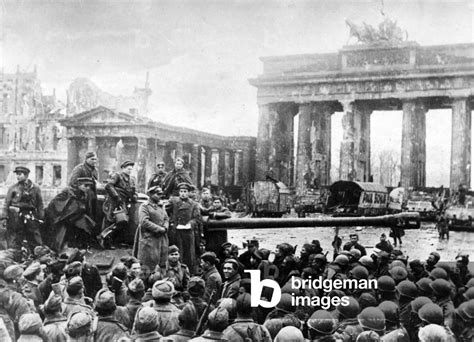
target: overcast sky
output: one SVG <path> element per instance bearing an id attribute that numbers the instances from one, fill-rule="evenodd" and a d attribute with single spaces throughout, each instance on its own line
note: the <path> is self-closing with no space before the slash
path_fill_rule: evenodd
<path id="1" fill-rule="evenodd" d="M 348 42 L 348 30 L 343 19 L 348 18 L 357 23 L 367 22 L 376 25 L 382 20 L 381 9 L 408 31 L 409 39 L 427 45 L 473 42 L 473 26 L 474 10 L 469 1 L 410 0 L 324 1 L 175 1 L 50 1 L 2 1 L 1 29 L 2 36 L 0 60 L 5 72 L 13 72 L 18 64 L 22 70 L 32 70 L 36 64 L 46 94 L 55 88 L 61 97 L 72 80 L 78 77 L 87 77 L 105 91 L 118 95 L 130 95 L 134 87 L 143 85 L 146 72 L 150 71 L 151 88 L 150 113 L 155 120 L 173 124 L 187 126 L 215 133 L 230 135 L 256 135 L 258 111 L 256 104 L 256 89 L 249 85 L 248 79 L 258 76 L 262 69 L 260 56 L 329 52 L 335 52 Z M 399 145 L 401 130 L 401 113 L 390 113 L 385 116 L 378 114 L 372 117 L 373 144 L 380 148 Z M 428 157 L 433 146 L 450 144 L 445 130 L 450 124 L 450 113 L 430 114 L 427 121 L 430 127 L 439 121 L 441 129 L 428 133 Z M 334 139 L 340 139 L 340 116 L 335 116 Z M 449 162 L 450 145 L 443 159 Z M 440 157 L 436 147 L 436 158 Z"/>

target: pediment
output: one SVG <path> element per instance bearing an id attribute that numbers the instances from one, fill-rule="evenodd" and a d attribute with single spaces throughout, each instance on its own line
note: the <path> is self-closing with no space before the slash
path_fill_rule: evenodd
<path id="1" fill-rule="evenodd" d="M 114 111 L 106 107 L 101 106 L 75 115 L 70 117 L 63 120 L 63 124 L 67 126 L 70 125 L 77 125 L 100 124 L 104 123 L 111 124 L 119 124 L 136 123 L 137 119 L 131 115 L 124 113 Z"/>

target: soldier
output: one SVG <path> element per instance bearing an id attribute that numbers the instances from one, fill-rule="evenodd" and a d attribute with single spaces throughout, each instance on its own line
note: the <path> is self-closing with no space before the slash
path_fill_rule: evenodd
<path id="1" fill-rule="evenodd" d="M 97 192 L 98 172 L 97 166 L 98 160 L 96 152 L 87 152 L 85 155 L 85 159 L 84 163 L 76 165 L 71 173 L 69 184 L 70 186 L 74 186 L 76 183 L 78 178 L 88 178 L 92 180 L 92 183 L 89 190 L 87 194 L 88 202 L 88 213 L 91 218 L 97 223 L 98 217 Z"/>
<path id="2" fill-rule="evenodd" d="M 174 245 L 169 247 L 168 252 L 168 259 L 164 266 L 162 267 L 157 266 L 155 270 L 158 275 L 158 279 L 163 279 L 167 278 L 171 282 L 173 283 L 174 287 L 177 291 L 182 292 L 186 290 L 190 277 L 189 268 L 184 264 L 179 261 L 180 257 L 180 250 Z M 175 298 L 179 297 L 181 294 L 179 293 Z"/>
<path id="3" fill-rule="evenodd" d="M 168 336 L 161 341 L 163 342 L 186 342 L 193 338 L 198 322 L 199 317 L 194 306 L 191 304 L 187 304 L 178 316 L 179 323 L 180 329 L 177 333 Z"/>
<path id="4" fill-rule="evenodd" d="M 52 232 L 48 232 L 48 240 L 53 249 L 59 252 L 63 249 L 65 243 L 78 246 L 80 248 L 87 248 L 96 223 L 88 214 L 88 194 L 91 193 L 90 189 L 94 183 L 93 178 L 76 178 L 74 184 L 64 189 L 52 199 L 46 210 L 47 226 L 52 228 Z"/>
<path id="5" fill-rule="evenodd" d="M 135 334 L 132 336 L 134 341 L 140 342 L 149 341 L 162 341 L 162 335 L 159 334 L 157 330 L 158 329 L 159 315 L 157 311 L 152 308 L 148 307 L 143 307 L 138 310 L 135 321 L 134 328 Z"/>
<path id="6" fill-rule="evenodd" d="M 154 186 L 148 189 L 149 200 L 141 205 L 139 209 L 139 225 L 137 229 L 136 240 L 133 246 L 138 246 L 136 255 L 141 262 L 146 274 L 148 276 L 157 265 L 161 266 L 165 266 L 168 256 L 168 251 L 169 241 L 167 233 L 169 226 L 169 219 L 161 201 L 163 193 L 160 187 Z"/>
<path id="7" fill-rule="evenodd" d="M 386 330 L 386 334 L 382 337 L 382 341 L 387 341 L 409 342 L 410 340 L 408 333 L 405 327 L 401 326 L 399 322 L 399 314 L 398 305 L 393 302 L 389 301 L 385 301 L 380 303 L 378 307 L 384 314 L 385 318 Z"/>
<path id="8" fill-rule="evenodd" d="M 226 341 L 225 337 L 222 332 L 227 328 L 228 324 L 229 315 L 227 310 L 218 307 L 211 312 L 208 317 L 208 323 L 207 330 L 199 337 L 194 338 L 188 341 L 192 342 L 216 341 Z"/>
<path id="9" fill-rule="evenodd" d="M 188 302 L 193 305 L 195 310 L 198 317 L 202 317 L 203 313 L 207 310 L 208 305 L 213 309 L 215 308 L 213 304 L 208 302 L 203 299 L 205 288 L 204 280 L 199 277 L 192 277 L 189 282 L 187 290 L 190 296 L 189 301 L 183 306 L 186 306 Z M 209 312 L 213 310 L 208 310 Z"/>
<path id="10" fill-rule="evenodd" d="M 129 300 L 125 306 L 128 311 L 132 326 L 133 325 L 137 310 L 142 307 L 142 299 L 145 293 L 145 286 L 142 280 L 138 278 L 133 279 L 128 285 L 128 294 Z"/>
<path id="11" fill-rule="evenodd" d="M 101 247 L 113 249 L 112 243 L 118 231 L 123 231 L 129 227 L 129 210 L 132 204 L 137 201 L 137 197 L 135 183 L 135 179 L 130 177 L 135 163 L 131 161 L 126 161 L 121 164 L 121 172 L 112 173 L 107 181 L 105 188 L 107 195 L 106 199 L 103 205 L 104 217 L 102 225 L 102 232 L 97 239 Z"/>
<path id="12" fill-rule="evenodd" d="M 200 208 L 202 217 L 203 216 L 208 216 L 209 212 L 209 210 L 212 206 L 212 197 L 211 192 L 209 188 L 203 187 L 201 191 Z"/>
<path id="13" fill-rule="evenodd" d="M 240 283 L 241 278 L 239 272 L 239 265 L 237 261 L 233 259 L 226 259 L 223 266 L 223 271 L 225 282 L 223 283 L 220 298 L 231 298 L 236 299 L 239 293 Z"/>
<path id="14" fill-rule="evenodd" d="M 44 325 L 44 330 L 45 334 L 51 342 L 61 342 L 67 340 L 66 329 L 66 323 L 67 319 L 62 313 L 62 298 L 57 295 L 53 295 L 45 302 L 44 309 L 45 316 Z"/>
<path id="15" fill-rule="evenodd" d="M 214 298 L 211 303 L 215 305 L 218 292 L 222 285 L 222 280 L 221 276 L 216 267 L 219 261 L 216 256 L 214 252 L 205 252 L 201 257 L 201 267 L 203 272 L 202 277 L 205 282 L 205 287 L 204 300 L 208 302 L 211 300 L 211 295 L 214 291 Z"/>
<path id="16" fill-rule="evenodd" d="M 63 316 L 68 317 L 73 313 L 78 312 L 86 312 L 93 316 L 93 311 L 91 307 L 86 304 L 84 297 L 84 284 L 81 277 L 77 276 L 69 280 L 66 288 L 67 296 L 64 300 Z"/>
<path id="17" fill-rule="evenodd" d="M 69 315 L 66 325 L 66 332 L 68 336 L 68 341 L 88 341 L 92 340 L 92 325 L 94 318 L 90 313 L 82 311 L 78 311 Z"/>
<path id="18" fill-rule="evenodd" d="M 308 327 L 308 335 L 310 341 L 329 341 L 327 342 L 337 341 L 333 334 L 336 328 L 337 321 L 328 311 L 318 310 L 309 318 L 307 323 Z"/>
<path id="19" fill-rule="evenodd" d="M 178 185 L 179 193 L 179 198 L 173 205 L 173 212 L 171 220 L 172 224 L 172 228 L 169 235 L 169 243 L 174 244 L 178 247 L 182 254 L 182 261 L 188 266 L 190 270 L 194 272 L 194 268 L 196 260 L 196 249 L 199 245 L 195 243 L 197 237 L 202 237 L 202 218 L 198 204 L 189 198 L 189 192 L 192 188 L 192 185 L 185 183 L 181 183 Z"/>
<path id="20" fill-rule="evenodd" d="M 188 185 L 192 185 L 192 181 L 187 170 L 184 169 L 184 160 L 179 157 L 175 159 L 174 169 L 166 175 L 163 181 L 162 186 L 164 193 L 165 197 L 170 199 L 173 203 L 179 195 L 179 184 L 183 183 L 187 183 Z"/>
<path id="21" fill-rule="evenodd" d="M 358 316 L 358 320 L 360 325 L 364 331 L 376 331 L 379 335 L 383 335 L 385 328 L 385 316 L 382 310 L 378 308 L 374 307 L 368 307 L 364 309 Z"/>
<path id="22" fill-rule="evenodd" d="M 120 339 L 129 337 L 128 330 L 126 326 L 117 321 L 114 314 L 117 308 L 115 301 L 115 295 L 107 289 L 102 289 L 97 294 L 95 300 L 95 309 L 98 315 L 97 328 L 94 334 L 95 341 L 116 341 Z"/>
<path id="23" fill-rule="evenodd" d="M 37 262 L 34 262 L 24 271 L 23 276 L 26 280 L 26 283 L 23 285 L 22 290 L 23 294 L 28 298 L 32 299 L 35 305 L 35 307 L 39 307 L 39 305 L 44 303 L 44 297 L 42 292 L 40 289 L 40 285 L 44 280 L 44 266 Z"/>
<path id="24" fill-rule="evenodd" d="M 157 186 L 161 188 L 163 187 L 163 181 L 167 174 L 165 170 L 165 164 L 162 160 L 156 164 L 157 169 L 157 173 L 152 174 L 149 180 L 147 188 L 148 190 L 153 187 Z"/>
<path id="25" fill-rule="evenodd" d="M 349 251 L 353 248 L 354 248 L 358 249 L 361 253 L 361 256 L 365 256 L 367 254 L 365 248 L 358 242 L 359 240 L 358 234 L 350 234 L 350 239 L 351 241 L 345 244 L 343 248 L 344 250 Z"/>
<path id="26" fill-rule="evenodd" d="M 27 167 L 17 166 L 14 171 L 16 174 L 18 182 L 9 188 L 4 203 L 2 218 L 7 218 L 7 229 L 6 234 L 8 247 L 19 249 L 23 240 L 27 240 L 31 251 L 37 246 L 42 244 L 42 239 L 40 233 L 40 224 L 44 218 L 44 214 L 43 201 L 40 188 L 30 180 L 28 178 L 30 171 Z"/>
<path id="27" fill-rule="evenodd" d="M 102 287 L 102 281 L 97 266 L 88 262 L 87 261 L 85 256 L 87 252 L 86 250 L 75 249 L 68 258 L 67 263 L 70 264 L 74 262 L 81 262 L 81 268 L 80 275 L 83 280 L 84 284 L 84 296 L 91 298 L 95 298 L 96 294 Z"/>
<path id="28" fill-rule="evenodd" d="M 144 303 L 144 307 L 151 307 L 159 313 L 158 318 L 158 325 L 156 329 L 161 335 L 166 336 L 176 333 L 179 329 L 179 324 L 178 315 L 182 311 L 170 302 L 175 290 L 173 285 L 170 281 L 164 280 L 158 280 L 153 284 L 152 291 L 153 300 Z"/>
<path id="29" fill-rule="evenodd" d="M 20 337 L 18 338 L 18 342 L 43 342 L 43 326 L 41 318 L 38 313 L 27 313 L 20 317 L 18 325 L 20 333 Z"/>
<path id="30" fill-rule="evenodd" d="M 348 297 L 349 301 L 349 305 L 345 306 L 344 305 L 340 305 L 336 307 L 336 312 L 339 313 L 339 322 L 336 331 L 338 335 L 345 341 L 355 341 L 356 337 L 363 331 L 359 324 L 357 320 L 357 316 L 359 312 L 360 307 L 356 299 L 352 297 Z"/>
<path id="31" fill-rule="evenodd" d="M 249 339 L 253 341 L 270 342 L 272 341 L 269 331 L 265 327 L 254 322 L 252 315 L 252 311 L 250 295 L 251 294 L 245 293 L 238 296 L 236 302 L 237 317 L 234 322 L 223 331 L 223 335 L 230 341 L 240 342 L 244 342 Z"/>

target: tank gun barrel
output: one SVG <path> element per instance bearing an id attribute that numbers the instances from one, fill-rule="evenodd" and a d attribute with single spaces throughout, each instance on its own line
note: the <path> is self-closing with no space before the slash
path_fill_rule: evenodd
<path id="1" fill-rule="evenodd" d="M 347 217 L 303 218 L 234 218 L 223 220 L 209 220 L 206 224 L 208 231 L 215 231 L 231 229 L 247 229 L 254 228 L 263 229 L 280 228 L 303 227 L 322 227 L 355 226 L 382 226 L 387 227 L 393 224 L 397 219 L 410 220 L 419 220 L 420 216 L 418 212 L 407 212 L 398 214 L 370 217 Z"/>

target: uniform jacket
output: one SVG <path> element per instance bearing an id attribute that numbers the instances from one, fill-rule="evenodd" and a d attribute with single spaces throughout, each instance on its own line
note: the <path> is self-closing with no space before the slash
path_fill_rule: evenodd
<path id="1" fill-rule="evenodd" d="M 363 329 L 359 324 L 357 318 L 353 318 L 351 319 L 346 319 L 340 322 L 338 326 L 336 331 L 339 338 L 343 340 L 345 342 L 355 342 L 357 338 L 357 337 L 363 330 Z"/>
<path id="2" fill-rule="evenodd" d="M 46 318 L 43 323 L 45 335 L 48 336 L 49 342 L 62 342 L 67 340 L 66 327 L 67 318 L 60 316 L 53 318 Z"/>
<path id="3" fill-rule="evenodd" d="M 68 296 L 64 299 L 63 304 L 64 304 L 63 308 L 63 312 L 62 312 L 65 317 L 67 317 L 72 313 L 77 312 L 86 311 L 92 315 L 95 316 L 94 312 L 91 307 L 86 304 L 85 304 L 83 300 L 75 299 Z"/>
<path id="4" fill-rule="evenodd" d="M 201 223 L 202 219 L 198 203 L 197 203 L 190 199 L 184 200 L 179 199 L 173 207 L 173 211 L 172 222 L 175 229 L 177 225 L 185 225 L 190 223 L 193 228 L 197 226 Z"/>
<path id="5" fill-rule="evenodd" d="M 217 270 L 218 269 L 214 266 L 202 274 L 202 277 L 205 282 L 205 291 L 203 299 L 206 301 L 208 301 L 213 290 L 215 290 L 216 294 L 214 298 L 217 298 L 218 293 L 222 285 L 222 278 Z"/>
<path id="6" fill-rule="evenodd" d="M 169 217 L 161 204 L 157 204 L 151 201 L 147 201 L 140 206 L 139 211 L 139 224 L 138 229 L 139 231 L 137 235 L 138 239 L 137 244 L 138 246 L 137 257 L 141 262 L 143 267 L 147 268 L 146 271 L 150 272 L 155 269 L 156 265 L 164 265 L 168 258 L 168 245 L 169 243 L 167 233 L 169 226 Z"/>
<path id="7" fill-rule="evenodd" d="M 187 285 L 189 281 L 190 277 L 190 273 L 189 269 L 186 265 L 179 262 L 175 265 L 170 265 L 169 261 L 166 261 L 165 266 L 156 269 L 162 274 L 162 279 L 167 278 L 173 283 L 177 291 L 183 291 L 187 289 Z"/>
<path id="8" fill-rule="evenodd" d="M 154 331 L 150 332 L 141 334 L 137 334 L 133 336 L 132 337 L 134 342 L 163 342 L 162 336 L 156 331 Z"/>
<path id="9" fill-rule="evenodd" d="M 161 335 L 166 336 L 173 334 L 180 330 L 178 316 L 181 311 L 175 305 L 170 303 L 164 304 L 158 304 L 153 300 L 143 304 L 144 306 L 153 307 L 158 313 L 158 325 L 157 330 Z"/>
<path id="10" fill-rule="evenodd" d="M 162 342 L 186 342 L 193 338 L 195 332 L 191 330 L 180 329 L 177 333 L 168 336 L 162 339 Z"/>
<path id="11" fill-rule="evenodd" d="M 177 170 L 173 169 L 164 177 L 162 185 L 163 192 L 166 197 L 175 196 L 179 196 L 179 191 L 177 187 L 180 183 L 185 183 L 192 184 L 192 181 L 187 170 L 183 169 Z"/>
<path id="12" fill-rule="evenodd" d="M 213 219 L 218 220 L 231 218 L 231 214 L 230 210 L 226 207 L 222 207 L 219 209 L 217 209 L 213 207 L 211 207 L 208 212 L 209 215 L 211 219 Z"/>
<path id="13" fill-rule="evenodd" d="M 120 201 L 124 204 L 130 203 L 136 201 L 136 193 L 135 182 L 134 178 L 122 172 L 116 172 L 111 175 L 107 181 L 107 184 L 105 185 L 105 189 L 107 193 L 107 197 L 104 203 L 103 208 L 104 213 L 108 221 L 113 222 L 114 220 L 114 216 L 113 212 L 119 207 Z"/>
<path id="14" fill-rule="evenodd" d="M 132 298 L 131 297 L 125 307 L 128 311 L 129 316 L 130 318 L 131 324 L 133 327 L 135 317 L 137 312 L 139 308 L 143 306 L 142 302 L 138 300 Z"/>
<path id="15" fill-rule="evenodd" d="M 30 180 L 28 179 L 24 182 L 19 182 L 13 185 L 9 188 L 6 196 L 4 202 L 3 215 L 1 216 L 8 217 L 9 207 L 11 206 L 16 207 L 27 210 L 31 210 L 35 214 L 38 219 L 44 219 L 44 210 L 43 201 L 40 188 Z"/>
<path id="16" fill-rule="evenodd" d="M 167 174 L 167 172 L 162 172 L 158 173 L 152 174 L 149 180 L 148 184 L 147 189 L 149 189 L 154 186 L 158 186 L 163 187 L 163 181 Z"/>
<path id="17" fill-rule="evenodd" d="M 120 338 L 129 337 L 128 330 L 124 325 L 120 323 L 112 316 L 107 316 L 103 317 L 98 317 L 97 328 L 94 334 L 95 341 L 112 342 L 117 342 Z"/>
<path id="18" fill-rule="evenodd" d="M 240 274 L 237 273 L 229 279 L 224 282 L 222 286 L 222 289 L 220 298 L 231 298 L 236 299 L 239 294 L 240 282 L 241 279 Z"/>
<path id="19" fill-rule="evenodd" d="M 224 335 L 223 333 L 207 330 L 199 337 L 194 338 L 188 341 L 192 342 L 196 342 L 215 341 L 229 341 Z"/>
<path id="20" fill-rule="evenodd" d="M 272 342 L 271 336 L 267 328 L 256 323 L 251 319 L 241 319 L 237 318 L 232 325 L 228 326 L 223 332 L 223 334 L 229 341 L 236 342 L 245 342 L 245 338 L 251 338 L 254 336 L 259 336 L 262 338 L 258 341 L 265 342 Z M 254 335 L 248 333 L 250 329 L 250 331 L 256 330 L 259 332 Z"/>

